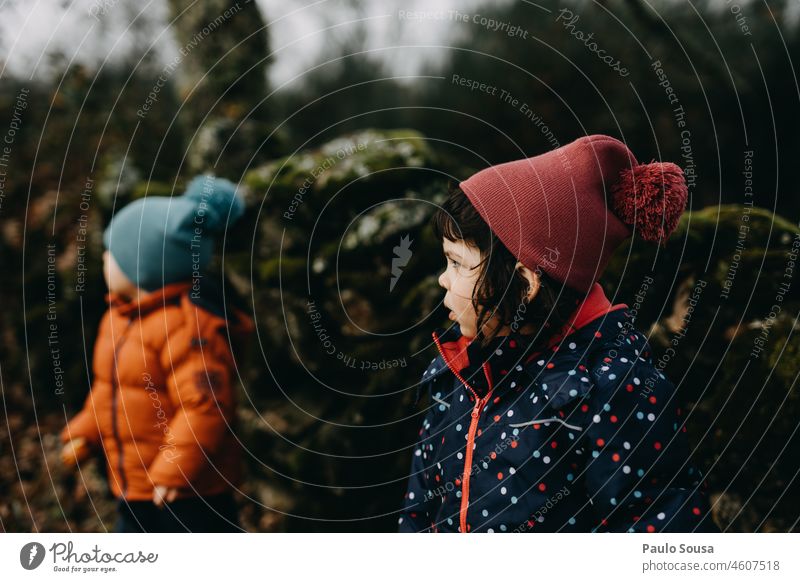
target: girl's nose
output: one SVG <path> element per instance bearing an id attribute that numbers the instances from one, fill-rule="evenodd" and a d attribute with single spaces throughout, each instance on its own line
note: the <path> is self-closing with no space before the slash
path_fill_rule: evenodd
<path id="1" fill-rule="evenodd" d="M 442 288 L 447 289 L 449 290 L 447 284 L 446 270 L 445 269 L 440 275 L 438 279 L 438 283 Z"/>

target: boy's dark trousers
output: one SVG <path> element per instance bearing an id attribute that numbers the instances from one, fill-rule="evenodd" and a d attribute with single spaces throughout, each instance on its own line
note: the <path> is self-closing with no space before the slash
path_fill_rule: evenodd
<path id="1" fill-rule="evenodd" d="M 117 506 L 118 519 L 113 530 L 117 533 L 126 533 L 215 532 L 229 533 L 242 531 L 239 525 L 236 503 L 231 492 L 218 495 L 180 499 L 165 504 L 160 508 L 155 506 L 152 501 L 131 501 L 119 500 Z"/>

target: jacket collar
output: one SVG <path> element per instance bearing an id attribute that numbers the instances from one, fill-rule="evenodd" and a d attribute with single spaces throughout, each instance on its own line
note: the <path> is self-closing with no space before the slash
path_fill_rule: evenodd
<path id="1" fill-rule="evenodd" d="M 188 282 L 175 283 L 170 284 L 160 289 L 147 293 L 141 294 L 136 298 L 132 299 L 128 299 L 116 293 L 107 293 L 106 300 L 112 308 L 116 309 L 119 314 L 128 317 L 139 317 L 159 307 L 162 307 L 167 304 L 179 302 L 180 296 L 187 292 L 192 284 Z"/>
<path id="2" fill-rule="evenodd" d="M 525 361 L 562 341 L 567 336 L 573 333 L 613 311 L 629 308 L 627 304 L 611 304 L 599 283 L 595 283 L 585 298 L 559 332 L 553 335 L 542 349 L 531 353 L 527 353 L 537 341 L 538 335 L 516 333 L 496 338 L 486 347 L 481 347 L 479 342 L 461 334 L 460 327 L 456 324 L 446 329 L 439 328 L 433 332 L 434 341 L 439 349 L 439 355 L 430 365 L 424 376 L 425 381 L 448 370 L 460 375 L 477 390 L 489 388 L 482 370 L 482 363 L 489 360 L 492 370 L 507 371 L 510 366 L 521 361 Z M 520 359 L 520 354 L 526 354 L 524 358 Z"/>

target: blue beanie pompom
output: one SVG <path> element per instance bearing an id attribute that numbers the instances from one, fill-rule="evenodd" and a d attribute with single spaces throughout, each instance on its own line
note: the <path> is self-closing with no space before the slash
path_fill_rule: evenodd
<path id="1" fill-rule="evenodd" d="M 213 232 L 221 232 L 240 218 L 244 211 L 244 205 L 241 198 L 236 193 L 236 185 L 224 178 L 217 178 L 211 175 L 202 175 L 194 178 L 187 187 L 184 197 L 196 201 L 198 205 L 197 215 L 202 218 L 206 227 Z"/>

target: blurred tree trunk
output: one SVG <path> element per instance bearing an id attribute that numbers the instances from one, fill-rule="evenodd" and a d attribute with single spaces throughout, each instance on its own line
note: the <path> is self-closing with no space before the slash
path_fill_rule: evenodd
<path id="1" fill-rule="evenodd" d="M 181 115 L 193 142 L 189 146 L 188 164 L 191 172 L 212 171 L 237 179 L 263 137 L 266 109 L 260 102 L 267 94 L 268 39 L 264 19 L 256 3 L 248 0 L 169 0 L 170 17 L 177 42 L 179 63 L 175 72 L 183 107 Z"/>

